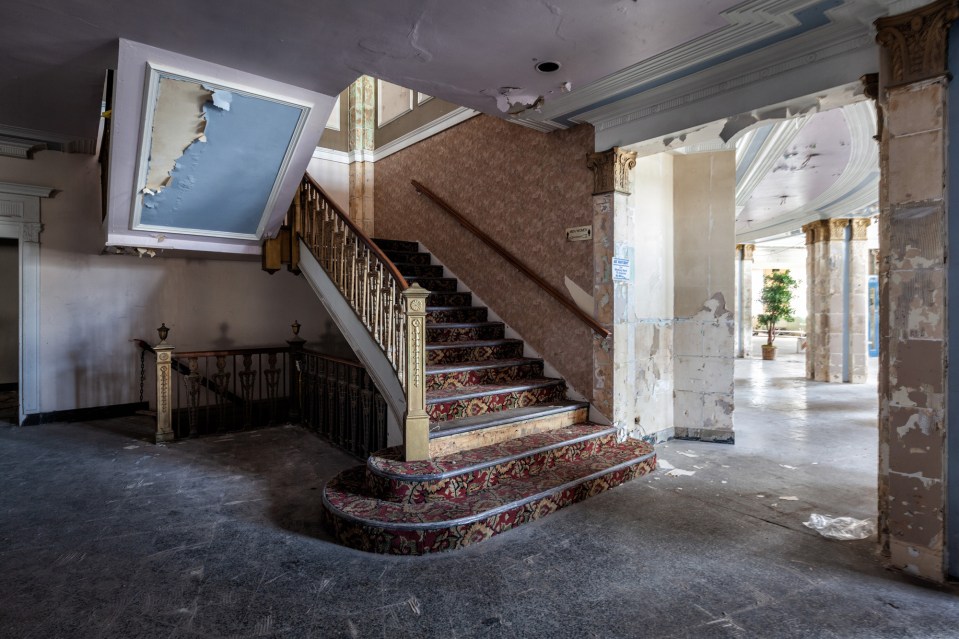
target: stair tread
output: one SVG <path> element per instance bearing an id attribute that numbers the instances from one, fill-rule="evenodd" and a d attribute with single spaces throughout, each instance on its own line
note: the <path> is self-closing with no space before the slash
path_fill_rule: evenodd
<path id="1" fill-rule="evenodd" d="M 471 322 L 429 322 L 426 324 L 426 328 L 438 329 L 445 328 L 467 328 L 474 327 L 497 326 L 504 325 L 504 323 L 500 321 L 475 321 Z M 466 308 L 473 308 L 471 307 L 463 307 Z"/>
<path id="2" fill-rule="evenodd" d="M 471 348 L 487 346 L 494 346 L 504 344 L 511 344 L 522 343 L 522 340 L 510 338 L 498 338 L 500 339 L 482 340 L 475 340 L 452 342 L 443 342 L 427 343 L 425 346 L 426 350 L 434 350 L 448 348 Z"/>
<path id="3" fill-rule="evenodd" d="M 468 432 L 525 421 L 535 418 L 555 415 L 588 407 L 588 403 L 574 400 L 562 400 L 516 408 L 490 412 L 474 416 L 457 418 L 430 423 L 430 439 L 457 435 Z"/>
<path id="4" fill-rule="evenodd" d="M 340 516 L 376 526 L 385 525 L 394 530 L 444 527 L 472 522 L 534 501 L 620 469 L 650 460 L 655 464 L 655 453 L 651 445 L 640 440 L 629 439 L 625 442 L 612 444 L 605 448 L 603 456 L 590 456 L 574 460 L 533 475 L 507 479 L 496 485 L 469 494 L 460 498 L 414 503 L 392 502 L 379 499 L 370 495 L 365 485 L 365 466 L 359 466 L 336 477 L 325 486 L 323 493 L 324 506 L 334 511 Z"/>
<path id="5" fill-rule="evenodd" d="M 544 360 L 537 358 L 508 358 L 506 359 L 476 360 L 467 362 L 448 364 L 430 364 L 426 366 L 426 374 L 453 373 L 474 370 L 535 364 L 542 362 Z M 448 344 L 458 344 L 463 342 L 452 342 Z"/>
<path id="6" fill-rule="evenodd" d="M 434 404 L 512 392 L 528 390 L 556 385 L 565 384 L 565 380 L 558 378 L 547 378 L 527 378 L 510 382 L 476 385 L 431 391 L 427 391 L 426 404 L 430 405 Z"/>
<path id="7" fill-rule="evenodd" d="M 588 422 L 582 422 L 569 426 L 533 434 L 478 448 L 458 452 L 424 461 L 410 462 L 402 461 L 403 449 L 399 446 L 375 453 L 366 461 L 371 470 L 381 475 L 408 481 L 430 481 L 466 473 L 482 468 L 493 466 L 510 461 L 616 432 L 614 427 Z"/>

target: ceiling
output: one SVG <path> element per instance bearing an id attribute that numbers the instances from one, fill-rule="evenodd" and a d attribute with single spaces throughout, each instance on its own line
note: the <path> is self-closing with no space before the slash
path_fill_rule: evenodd
<path id="1" fill-rule="evenodd" d="M 368 74 L 468 107 L 545 131 L 587 122 L 595 127 L 598 150 L 652 140 L 662 150 L 694 150 L 695 144 L 738 149 L 737 241 L 749 241 L 794 229 L 803 221 L 868 207 L 877 177 L 870 106 L 854 93 L 860 75 L 875 71 L 879 61 L 872 26 L 875 18 L 926 3 L 920 0 L 501 0 L 495 3 L 458 0 L 233 0 L 228 4 L 209 0 L 3 0 L 0 33 L 0 141 L 30 138 L 90 150 L 98 128 L 104 70 L 117 65 L 119 37 L 333 97 L 361 74 Z M 544 74 L 534 67 L 539 61 L 558 61 L 559 71 Z"/>

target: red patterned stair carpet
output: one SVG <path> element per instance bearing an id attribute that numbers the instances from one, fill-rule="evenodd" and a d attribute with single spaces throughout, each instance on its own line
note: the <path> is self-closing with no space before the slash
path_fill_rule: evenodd
<path id="1" fill-rule="evenodd" d="M 419 554 L 461 548 L 546 515 L 656 469 L 656 456 L 650 444 L 636 440 L 617 441 L 615 429 L 587 421 L 588 404 L 567 399 L 565 380 L 545 377 L 542 360 L 523 357 L 523 341 L 505 338 L 505 325 L 488 320 L 487 308 L 472 305 L 471 293 L 457 290 L 457 279 L 443 277 L 443 269 L 413 241 L 375 240 L 406 278 L 431 291 L 427 304 L 427 410 L 431 420 L 431 449 L 450 452 L 422 462 L 403 462 L 401 448 L 386 449 L 371 456 L 365 464 L 339 474 L 324 487 L 323 502 L 328 527 L 342 544 L 374 553 Z"/>

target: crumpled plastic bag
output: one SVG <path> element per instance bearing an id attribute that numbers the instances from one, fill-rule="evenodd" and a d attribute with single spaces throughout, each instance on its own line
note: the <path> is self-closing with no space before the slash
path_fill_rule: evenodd
<path id="1" fill-rule="evenodd" d="M 876 521 L 869 519 L 857 519 L 850 517 L 834 517 L 812 513 L 804 525 L 818 532 L 825 537 L 840 540 L 858 540 L 867 538 L 876 532 Z"/>

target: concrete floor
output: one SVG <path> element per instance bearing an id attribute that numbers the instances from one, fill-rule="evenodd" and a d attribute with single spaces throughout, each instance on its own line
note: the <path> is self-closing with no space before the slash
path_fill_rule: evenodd
<path id="1" fill-rule="evenodd" d="M 551 637 L 959 637 L 959 600 L 955 592 L 924 586 L 880 566 L 875 540 L 833 542 L 802 526 L 810 512 L 875 517 L 876 446 L 875 387 L 804 383 L 801 364 L 786 357 L 777 362 L 741 361 L 737 371 L 736 446 L 671 441 L 659 447 L 662 458 L 693 476 L 669 477 L 661 471 L 466 550 L 423 558 L 373 556 L 334 546 L 319 528 L 319 492 L 325 479 L 355 462 L 296 426 L 155 446 L 144 441 L 146 423 L 133 419 L 0 429 L 0 637 Z"/>

